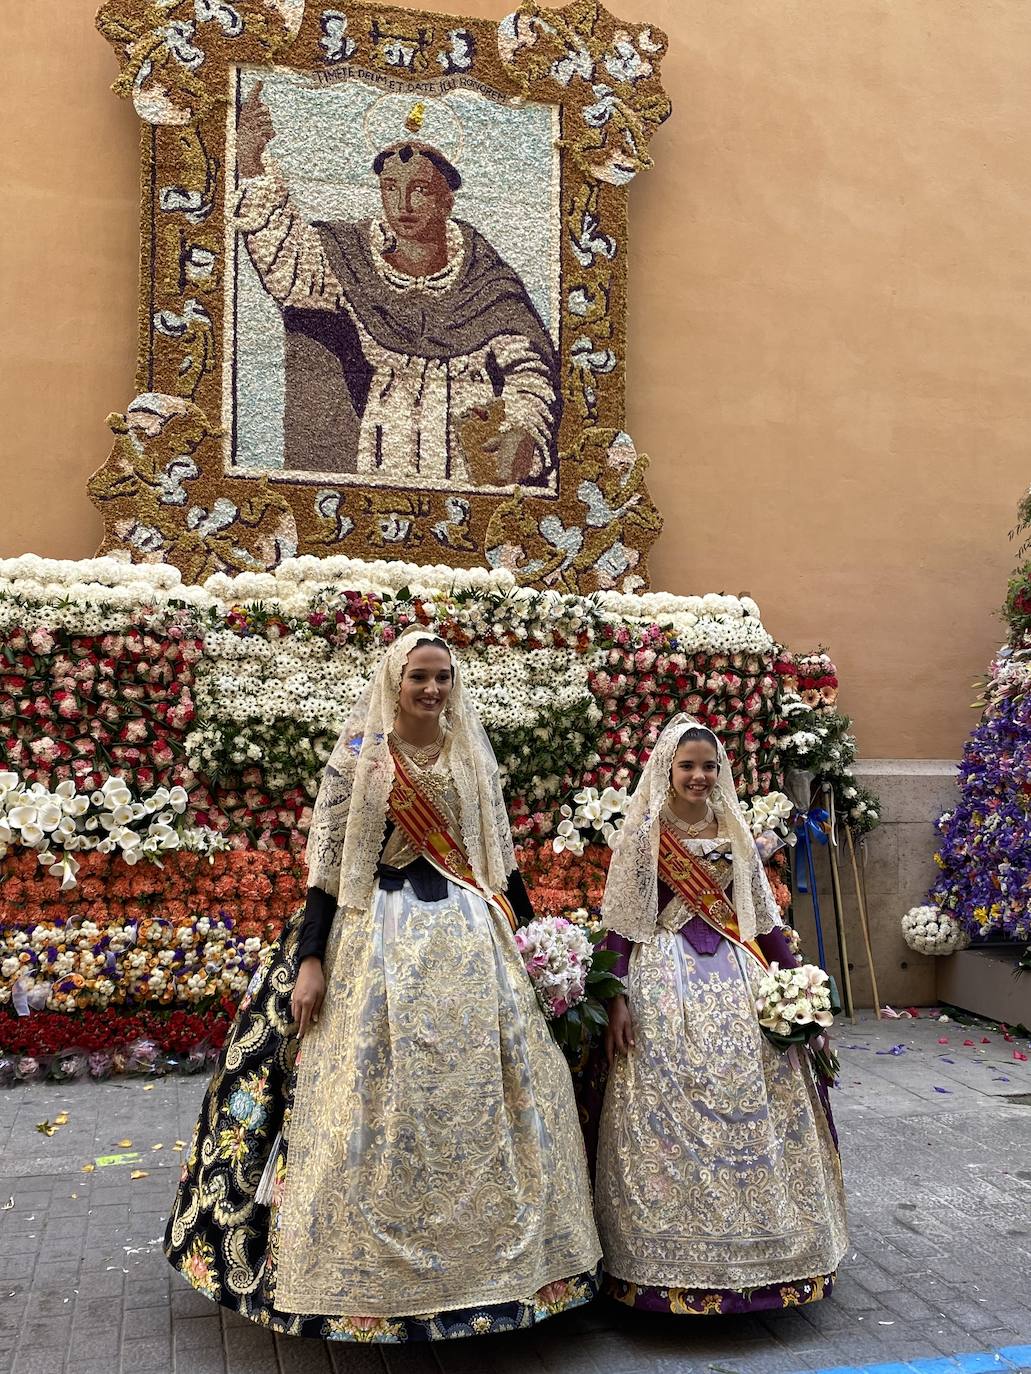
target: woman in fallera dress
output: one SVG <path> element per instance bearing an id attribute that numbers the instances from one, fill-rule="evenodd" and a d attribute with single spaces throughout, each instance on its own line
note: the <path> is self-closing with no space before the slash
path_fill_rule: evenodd
<path id="1" fill-rule="evenodd" d="M 524 1328 L 594 1297 L 600 1253 L 570 1073 L 541 1013 L 514 941 L 513 928 L 533 915 L 518 873 L 494 756 L 447 645 L 426 631 L 409 631 L 392 644 L 352 713 L 325 770 L 308 839 L 309 895 L 306 908 L 274 945 L 243 1000 L 205 1098 L 169 1222 L 164 1247 L 172 1265 L 209 1298 L 279 1332 L 332 1339 L 391 1342 L 438 1339 Z"/>
<path id="2" fill-rule="evenodd" d="M 755 987 L 769 961 L 792 968 L 797 962 L 782 932 L 779 913 L 737 796 L 726 751 L 713 733 L 686 715 L 678 715 L 665 728 L 638 784 L 612 858 L 602 909 L 608 946 L 621 954 L 615 972 L 625 978 L 626 996 L 614 999 L 606 1038 L 611 1067 L 600 1122 L 595 1207 L 604 1251 L 605 1292 L 638 1309 L 686 1314 L 738 1313 L 803 1305 L 827 1296 L 846 1245 L 845 1201 L 836 1140 L 825 1087 L 804 1051 L 778 1049 L 761 1033 L 755 1005 Z"/>

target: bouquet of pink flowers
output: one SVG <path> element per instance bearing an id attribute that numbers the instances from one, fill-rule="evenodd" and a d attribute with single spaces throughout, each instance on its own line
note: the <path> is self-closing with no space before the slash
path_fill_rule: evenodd
<path id="1" fill-rule="evenodd" d="M 617 957 L 613 953 L 595 948 L 605 936 L 602 930 L 592 933 L 562 917 L 536 918 L 515 932 L 515 940 L 539 1002 L 558 1042 L 572 1049 L 579 1048 L 585 1027 L 600 1029 L 608 1023 L 604 1001 L 622 990 L 622 985 L 608 971 Z"/>

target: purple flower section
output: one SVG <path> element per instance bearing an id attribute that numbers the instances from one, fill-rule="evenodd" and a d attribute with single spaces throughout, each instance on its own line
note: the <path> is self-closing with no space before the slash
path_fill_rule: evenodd
<path id="1" fill-rule="evenodd" d="M 942 817 L 938 825 L 942 836 L 938 860 L 942 872 L 931 892 L 932 901 L 955 916 L 975 941 L 1004 938 L 1031 939 L 1031 697 L 1012 692 L 995 696 L 966 745 L 959 773 L 961 799 L 955 811 Z"/>

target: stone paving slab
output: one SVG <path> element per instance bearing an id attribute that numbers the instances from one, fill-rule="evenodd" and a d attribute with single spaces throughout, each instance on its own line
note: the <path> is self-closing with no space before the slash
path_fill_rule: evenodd
<path id="1" fill-rule="evenodd" d="M 834 1097 L 849 1196 L 851 1242 L 833 1297 L 808 1309 L 751 1318 L 648 1318 L 602 1301 L 525 1333 L 416 1349 L 281 1339 L 197 1296 L 165 1263 L 159 1246 L 180 1163 L 174 1142 L 188 1139 L 204 1087 L 203 1079 L 175 1078 L 18 1087 L 0 1095 L 0 1374 L 392 1374 L 813 1374 L 982 1374 L 982 1370 L 1031 1371 L 1031 1057 L 1026 1037 L 1007 1042 L 997 1031 L 929 1020 L 881 1020 L 864 1013 L 855 1026 L 843 1020 L 837 1032 L 843 1079 Z M 64 1111 L 69 1121 L 48 1138 L 36 1128 Z"/>

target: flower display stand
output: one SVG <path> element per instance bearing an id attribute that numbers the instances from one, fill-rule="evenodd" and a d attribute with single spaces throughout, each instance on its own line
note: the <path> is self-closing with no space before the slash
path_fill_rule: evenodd
<path id="1" fill-rule="evenodd" d="M 1011 1026 L 1031 1026 L 1031 973 L 1017 973 L 1016 962 L 1022 946 L 1007 943 L 962 951 L 936 960 L 937 997 L 939 1001 Z"/>
<path id="2" fill-rule="evenodd" d="M 63 563 L 29 555 L 0 563 L 0 1082 L 76 1074 L 88 1055 L 93 1076 L 120 1071 L 121 1064 L 196 1069 L 220 1044 L 233 1009 L 268 947 L 304 899 L 303 849 L 319 778 L 340 727 L 385 646 L 408 624 L 433 625 L 461 654 L 465 683 L 497 750 L 523 875 L 539 917 L 597 918 L 613 835 L 625 812 L 627 795 L 670 713 L 685 708 L 720 733 L 762 831 L 791 804 L 778 793 L 783 768 L 807 766 L 812 756 L 837 788 L 839 810 L 861 831 L 877 820 L 876 799 L 854 780 L 848 720 L 835 710 L 836 676 L 825 654 L 794 658 L 774 642 L 750 597 L 599 594 L 587 598 L 519 587 L 510 572 L 330 558 L 288 560 L 271 573 L 214 576 L 195 586 L 166 564 L 139 565 L 108 558 Z"/>

